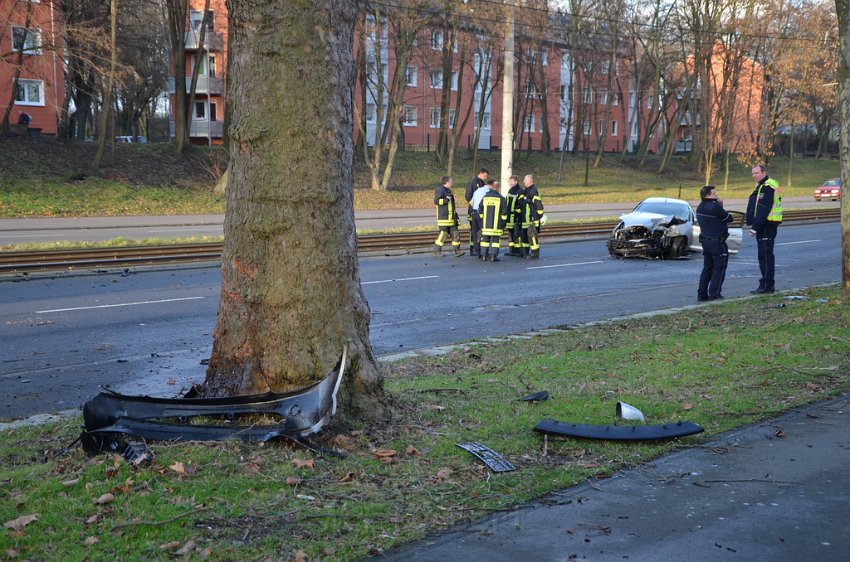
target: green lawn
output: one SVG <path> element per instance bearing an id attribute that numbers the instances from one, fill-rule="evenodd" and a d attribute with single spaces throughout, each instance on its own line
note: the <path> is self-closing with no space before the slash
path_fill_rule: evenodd
<path id="1" fill-rule="evenodd" d="M 277 444 L 260 446 L 236 442 L 216 444 L 152 444 L 155 461 L 137 468 L 108 453 L 88 459 L 78 447 L 63 451 L 79 432 L 80 418 L 46 426 L 0 430 L 0 521 L 17 529 L 3 528 L 0 543 L 7 558 L 34 560 L 171 560 L 175 558 L 226 560 L 355 560 L 499 510 L 509 510 L 534 497 L 647 461 L 679 447 L 701 446 L 718 433 L 771 417 L 792 408 L 850 391 L 850 302 L 836 285 L 797 292 L 807 300 L 783 300 L 780 294 L 696 307 L 683 313 L 607 323 L 507 343 L 470 344 L 446 355 L 382 365 L 393 418 L 370 426 L 355 420 L 340 420 L 316 442 L 348 454 L 344 459 Z M 550 438 L 547 443 L 531 429 L 542 419 L 597 424 L 615 424 L 615 403 L 620 399 L 642 410 L 650 424 L 688 419 L 704 427 L 706 433 L 671 442 L 623 443 Z M 494 475 L 454 444 L 472 439 L 503 453 L 518 471 Z M 535 405 L 517 400 L 540 389 L 550 391 L 551 399 Z"/>
<path id="2" fill-rule="evenodd" d="M 46 143 L 14 144 L 2 141 L 0 150 L 9 155 L 0 162 L 0 218 L 137 215 L 214 214 L 224 212 L 224 198 L 212 193 L 216 175 L 223 169 L 225 154 L 221 148 L 196 148 L 185 159 L 175 156 L 168 145 L 119 145 L 116 150 L 116 163 L 96 176 L 80 175 L 80 166 L 88 158 L 92 143 Z M 657 162 L 652 161 L 645 169 L 638 170 L 633 159 L 620 160 L 619 155 L 607 155 L 598 170 L 590 170 L 588 185 L 584 185 L 585 161 L 581 156 L 566 155 L 563 182 L 557 183 L 559 156 L 518 153 L 513 168 L 515 175 L 534 174 L 545 203 L 636 202 L 648 196 L 668 196 L 695 199 L 702 182 L 684 158 L 676 157 L 662 177 L 654 173 Z M 387 192 L 376 192 L 368 188 L 368 171 L 362 162 L 355 164 L 355 209 L 430 208 L 433 192 L 446 170 L 437 165 L 432 154 L 425 152 L 402 152 L 397 160 L 392 189 Z M 794 162 L 792 183 L 787 179 L 788 159 L 775 158 L 768 171 L 781 182 L 784 196 L 809 195 L 824 179 L 839 175 L 839 160 L 798 159 Z M 737 163 L 732 166 L 729 185 L 724 187 L 722 174 L 716 174 L 713 180 L 723 198 L 747 197 L 752 189 L 749 166 Z M 454 173 L 457 191 L 461 193 L 472 176 L 470 156 L 462 150 Z M 501 165 L 499 152 L 483 152 L 479 164 L 490 168 L 492 176 L 498 176 Z"/>

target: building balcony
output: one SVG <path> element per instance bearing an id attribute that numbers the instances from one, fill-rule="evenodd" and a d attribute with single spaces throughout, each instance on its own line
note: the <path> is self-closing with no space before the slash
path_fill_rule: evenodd
<path id="1" fill-rule="evenodd" d="M 223 78 L 206 76 L 198 76 L 196 88 L 196 94 L 219 95 L 224 95 L 224 83 Z M 168 79 L 168 90 L 169 94 L 174 94 L 176 90 L 175 78 L 170 76 Z M 188 93 L 191 85 L 191 76 L 187 76 L 185 82 L 186 93 Z"/>
<path id="2" fill-rule="evenodd" d="M 223 121 L 218 121 L 193 120 L 190 124 L 189 136 L 193 138 L 208 138 L 219 139 L 223 137 Z M 176 126 L 174 120 L 169 120 L 169 136 L 174 137 Z"/>
<path id="3" fill-rule="evenodd" d="M 208 30 L 204 36 L 204 50 L 207 51 L 219 52 L 223 50 L 224 41 L 222 33 L 212 32 Z M 186 33 L 185 38 L 185 46 L 186 50 L 195 50 L 199 48 L 200 38 L 200 31 L 191 31 Z"/>

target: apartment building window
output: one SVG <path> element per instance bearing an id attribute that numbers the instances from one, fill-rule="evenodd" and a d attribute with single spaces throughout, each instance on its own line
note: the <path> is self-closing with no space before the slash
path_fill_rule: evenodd
<path id="1" fill-rule="evenodd" d="M 23 105 L 44 106 L 44 81 L 19 79 L 17 85 L 15 96 L 15 103 L 18 105 Z"/>
<path id="2" fill-rule="evenodd" d="M 616 120 L 612 120 L 611 123 L 611 127 L 610 132 L 612 136 L 614 136 L 618 135 L 618 123 Z"/>
<path id="3" fill-rule="evenodd" d="M 526 49 L 526 55 L 527 61 L 532 64 L 538 62 L 544 65 L 548 64 L 548 51 L 544 50 L 535 51 L 530 49 Z"/>
<path id="4" fill-rule="evenodd" d="M 615 106 L 619 105 L 619 93 L 615 92 L 611 92 L 611 106 Z"/>
<path id="5" fill-rule="evenodd" d="M 591 133 L 591 126 L 589 121 L 588 120 L 584 120 L 582 124 L 583 135 L 588 137 Z"/>
<path id="6" fill-rule="evenodd" d="M 583 92 L 583 103 L 588 104 L 592 103 L 593 95 L 593 93 L 591 88 L 585 88 Z"/>
<path id="7" fill-rule="evenodd" d="M 439 128 L 440 126 L 441 112 L 441 108 L 430 108 L 430 128 Z"/>
<path id="8" fill-rule="evenodd" d="M 601 136 L 603 134 L 604 130 L 604 121 L 602 120 L 598 120 L 597 123 L 597 135 Z"/>
<path id="9" fill-rule="evenodd" d="M 443 72 L 438 70 L 436 71 L 430 71 L 430 78 L 431 88 L 440 89 L 443 87 Z"/>
<path id="10" fill-rule="evenodd" d="M 12 26 L 12 47 L 14 51 L 22 51 L 26 54 L 33 55 L 41 55 L 41 31 L 38 29 Z"/>
<path id="11" fill-rule="evenodd" d="M 565 85 L 561 85 L 560 88 L 560 98 L 562 101 L 566 101 L 568 93 L 568 87 Z"/>
<path id="12" fill-rule="evenodd" d="M 607 104 L 608 100 L 608 93 L 609 92 L 605 91 L 600 93 L 600 98 L 599 100 L 600 104 Z"/>
<path id="13" fill-rule="evenodd" d="M 409 87 L 417 87 L 417 68 L 414 66 L 406 66 L 406 85 Z"/>
<path id="14" fill-rule="evenodd" d="M 415 106 L 411 106 L 405 105 L 403 108 L 403 126 L 417 126 L 417 109 Z"/>
<path id="15" fill-rule="evenodd" d="M 200 32 L 202 22 L 203 22 L 203 11 L 190 11 L 189 17 L 190 19 L 190 28 L 192 32 Z M 214 32 L 214 11 L 207 11 L 207 32 Z"/>
<path id="16" fill-rule="evenodd" d="M 607 61 L 607 60 L 602 62 L 602 66 L 601 71 L 603 75 L 608 75 L 610 71 L 610 61 Z"/>
<path id="17" fill-rule="evenodd" d="M 458 76 L 457 72 L 452 72 L 451 75 L 451 90 L 456 91 L 458 88 Z"/>
<path id="18" fill-rule="evenodd" d="M 374 122 L 376 117 L 376 105 L 372 103 L 367 103 L 366 106 L 365 116 L 366 120 L 370 122 Z"/>
<path id="19" fill-rule="evenodd" d="M 457 113 L 455 109 L 449 109 L 448 120 L 448 125 L 450 128 L 454 128 L 456 123 L 456 115 Z"/>
<path id="20" fill-rule="evenodd" d="M 530 96 L 534 95 L 538 94 L 535 82 L 533 80 L 529 80 L 526 82 L 525 89 L 526 95 Z"/>
<path id="21" fill-rule="evenodd" d="M 200 62 L 198 74 L 200 76 L 205 76 L 216 77 L 216 60 L 215 55 L 208 54 L 200 56 Z M 196 59 L 193 55 L 191 62 L 191 67 L 193 70 Z"/>
<path id="22" fill-rule="evenodd" d="M 431 33 L 430 43 L 432 49 L 438 50 L 442 49 L 444 41 L 444 36 L 442 31 L 438 30 L 432 30 Z"/>
<path id="23" fill-rule="evenodd" d="M 217 121 L 217 104 L 213 102 L 209 102 L 205 100 L 200 101 L 195 101 L 195 110 L 192 118 L 197 121 L 204 120 Z"/>
<path id="24" fill-rule="evenodd" d="M 525 116 L 524 121 L 524 132 L 535 132 L 535 118 L 534 114 L 532 114 Z"/>
<path id="25" fill-rule="evenodd" d="M 481 124 L 480 129 L 491 129 L 491 117 L 489 112 L 484 112 L 486 113 L 481 114 Z M 476 112 L 474 116 L 476 125 L 478 122 L 479 112 Z"/>

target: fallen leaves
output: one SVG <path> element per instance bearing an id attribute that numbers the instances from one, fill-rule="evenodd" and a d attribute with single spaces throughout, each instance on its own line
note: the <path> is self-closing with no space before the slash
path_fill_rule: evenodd
<path id="1" fill-rule="evenodd" d="M 296 458 L 291 461 L 293 465 L 297 468 L 308 468 L 312 469 L 315 468 L 315 463 L 314 459 L 304 459 Z"/>
<path id="2" fill-rule="evenodd" d="M 89 536 L 84 540 L 84 544 L 88 546 L 90 546 L 96 544 L 100 542 L 98 537 L 93 536 Z"/>
<path id="3" fill-rule="evenodd" d="M 175 461 L 172 465 L 167 467 L 172 471 L 182 476 L 185 475 L 193 475 L 197 473 L 198 469 L 195 465 L 186 465 L 180 461 Z"/>
<path id="4" fill-rule="evenodd" d="M 111 503 L 116 499 L 115 495 L 111 493 L 106 493 L 93 500 L 94 505 L 103 505 Z"/>
<path id="5" fill-rule="evenodd" d="M 10 529 L 14 531 L 19 531 L 23 529 L 30 524 L 39 519 L 39 513 L 33 513 L 35 514 L 23 515 L 15 519 L 8 521 L 4 523 L 4 528 Z"/>
<path id="6" fill-rule="evenodd" d="M 395 449 L 378 449 L 372 451 L 373 456 L 381 462 L 385 464 L 390 464 L 398 461 L 396 457 L 398 453 Z"/>

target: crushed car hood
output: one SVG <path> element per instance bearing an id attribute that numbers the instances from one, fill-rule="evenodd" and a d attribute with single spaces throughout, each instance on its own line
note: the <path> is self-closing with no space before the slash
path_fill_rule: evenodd
<path id="1" fill-rule="evenodd" d="M 638 226 L 643 226 L 651 230 L 660 224 L 669 223 L 674 217 L 671 215 L 665 215 L 640 211 L 638 211 L 625 214 L 620 216 L 620 220 L 623 221 L 625 227 Z"/>

